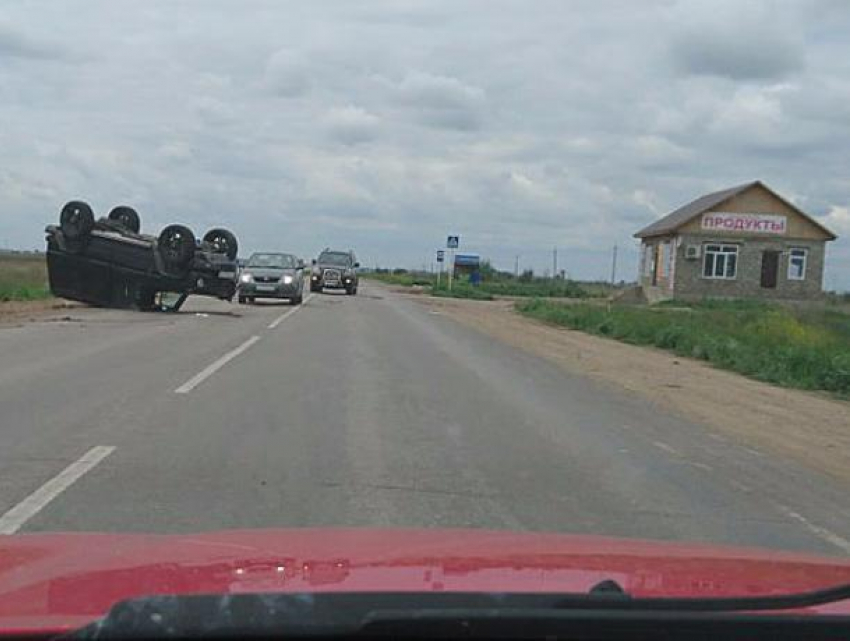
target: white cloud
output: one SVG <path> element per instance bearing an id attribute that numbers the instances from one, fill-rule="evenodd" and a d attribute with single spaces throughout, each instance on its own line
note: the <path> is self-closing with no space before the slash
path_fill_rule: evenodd
<path id="1" fill-rule="evenodd" d="M 632 192 L 631 198 L 634 203 L 649 210 L 654 216 L 659 217 L 666 213 L 661 210 L 658 205 L 656 196 L 649 191 L 642 189 L 637 189 Z"/>
<path id="2" fill-rule="evenodd" d="M 397 94 L 399 102 L 414 112 L 422 123 L 447 129 L 468 130 L 476 129 L 482 124 L 485 95 L 482 89 L 462 82 L 457 78 L 431 74 L 418 71 L 408 74 L 397 87 Z"/>
<path id="3" fill-rule="evenodd" d="M 7 58 L 33 59 L 40 60 L 61 59 L 67 52 L 58 43 L 35 39 L 22 30 L 4 22 L 0 22 L 0 60 Z"/>
<path id="4" fill-rule="evenodd" d="M 373 140 L 378 136 L 380 119 L 376 116 L 359 107 L 349 105 L 345 107 L 332 109 L 325 115 L 325 122 L 331 138 L 344 144 L 351 145 Z"/>
<path id="5" fill-rule="evenodd" d="M 850 207 L 846 206 L 840 206 L 832 205 L 826 215 L 819 217 L 820 222 L 837 235 L 846 237 L 850 236 Z"/>
<path id="6" fill-rule="evenodd" d="M 286 49 L 281 49 L 273 54 L 268 60 L 265 71 L 266 82 L 273 93 L 282 97 L 291 98 L 302 96 L 310 90 L 312 82 L 306 60 L 299 54 Z"/>
<path id="7" fill-rule="evenodd" d="M 734 1 L 703 3 L 700 7 L 691 2 L 680 2 L 673 12 L 681 21 L 681 27 L 675 29 L 671 44 L 671 55 L 675 65 L 682 73 L 715 76 L 742 81 L 770 81 L 780 79 L 801 71 L 805 65 L 805 53 L 804 44 L 799 34 L 799 25 L 794 23 L 787 12 L 780 11 L 777 3 L 756 0 L 744 3 Z"/>

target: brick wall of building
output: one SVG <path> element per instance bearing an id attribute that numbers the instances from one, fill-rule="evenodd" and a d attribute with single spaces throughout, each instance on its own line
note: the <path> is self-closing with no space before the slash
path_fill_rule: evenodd
<path id="1" fill-rule="evenodd" d="M 705 297 L 755 298 L 771 298 L 805 300 L 821 297 L 824 264 L 825 242 L 821 240 L 798 240 L 782 238 L 734 238 L 710 239 L 703 235 L 681 235 L 676 250 L 674 297 L 684 299 L 699 299 Z M 737 273 L 735 280 L 703 279 L 704 245 L 713 242 L 739 245 Z M 780 251 L 776 289 L 761 288 L 762 252 L 766 250 Z M 808 257 L 805 280 L 799 281 L 787 279 L 790 248 L 808 248 Z M 699 259 L 691 260 L 685 259 L 685 247 L 691 244 L 703 246 Z"/>

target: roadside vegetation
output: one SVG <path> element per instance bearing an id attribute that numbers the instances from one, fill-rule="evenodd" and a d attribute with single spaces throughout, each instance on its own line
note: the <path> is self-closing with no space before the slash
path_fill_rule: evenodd
<path id="1" fill-rule="evenodd" d="M 562 278 L 555 279 L 537 276 L 529 270 L 516 277 L 513 273 L 497 271 L 486 262 L 481 265 L 481 282 L 475 286 L 469 283 L 468 277 L 459 278 L 455 280 L 451 291 L 448 290 L 447 277 L 443 274 L 438 285 L 436 276 L 427 272 L 412 272 L 404 269 L 384 270 L 376 270 L 363 276 L 390 284 L 402 286 L 417 286 L 428 287 L 434 296 L 465 298 L 480 300 L 492 300 L 497 297 L 588 298 L 606 296 L 612 292 L 611 284 L 604 283 L 582 283 Z"/>
<path id="2" fill-rule="evenodd" d="M 432 274 L 425 272 L 413 272 L 403 269 L 379 269 L 374 271 L 370 271 L 361 275 L 365 278 L 376 280 L 389 284 L 403 286 L 430 286 L 434 283 L 434 278 Z"/>
<path id="3" fill-rule="evenodd" d="M 23 301 L 43 299 L 51 296 L 47 281 L 47 272 L 44 254 L 8 252 L 1 252 L 0 257 L 0 302 L 13 301 Z"/>
<path id="4" fill-rule="evenodd" d="M 796 307 L 749 301 L 707 301 L 688 305 L 667 303 L 651 307 L 639 307 L 583 303 L 567 305 L 538 299 L 516 303 L 519 312 L 547 322 L 639 345 L 649 345 L 668 350 L 677 354 L 707 361 L 714 365 L 778 385 L 811 390 L 824 390 L 850 396 L 850 315 L 827 306 Z"/>

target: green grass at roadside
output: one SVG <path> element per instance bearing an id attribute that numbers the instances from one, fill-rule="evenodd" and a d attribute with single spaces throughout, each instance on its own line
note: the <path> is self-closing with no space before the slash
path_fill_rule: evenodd
<path id="1" fill-rule="evenodd" d="M 585 298 L 604 296 L 610 293 L 610 289 L 595 283 L 588 285 L 569 280 L 555 280 L 543 278 L 536 278 L 529 280 L 501 277 L 497 279 L 486 279 L 476 286 L 472 286 L 466 278 L 454 280 L 452 291 L 448 292 L 447 277 L 443 275 L 438 286 L 434 275 L 421 272 L 391 273 L 380 273 L 370 272 L 363 277 L 390 284 L 404 286 L 429 286 L 433 295 L 446 297 L 471 298 L 481 300 L 490 300 L 498 296 Z"/>
<path id="2" fill-rule="evenodd" d="M 0 253 L 0 302 L 7 301 L 22 301 L 43 299 L 51 296 L 47 281 L 46 261 L 44 255 L 31 254 Z"/>
<path id="3" fill-rule="evenodd" d="M 412 286 L 416 285 L 429 286 L 434 282 L 434 278 L 431 274 L 415 272 L 414 273 L 368 272 L 361 276 L 366 279 L 370 279 L 393 285 L 406 286 Z"/>
<path id="4" fill-rule="evenodd" d="M 555 324 L 635 344 L 655 346 L 678 354 L 707 361 L 717 366 L 782 386 L 835 392 L 844 396 L 850 395 L 850 316 L 824 307 L 796 308 L 750 301 L 709 301 L 689 305 L 665 304 L 649 307 L 635 307 L 586 303 L 567 305 L 536 299 L 517 303 L 518 312 Z"/>
<path id="5" fill-rule="evenodd" d="M 445 281 L 438 286 L 433 286 L 431 291 L 433 295 L 437 296 L 491 300 L 498 296 L 509 297 L 543 297 L 580 299 L 603 295 L 585 288 L 582 284 L 567 280 L 558 280 L 538 279 L 528 282 L 513 279 L 507 280 L 482 281 L 478 286 L 473 286 L 465 280 L 455 281 L 450 292 Z"/>
<path id="6" fill-rule="evenodd" d="M 490 293 L 482 286 L 473 286 L 467 282 L 454 282 L 450 291 L 446 283 L 441 283 L 439 287 L 435 286 L 431 288 L 431 295 L 439 297 L 463 298 L 466 299 L 491 301 L 494 300 L 494 296 Z"/>
<path id="7" fill-rule="evenodd" d="M 501 296 L 554 297 L 573 298 L 587 298 L 594 295 L 586 288 L 577 282 L 568 280 L 534 279 L 536 280 L 529 282 L 517 280 L 494 281 L 481 283 L 480 288 L 490 294 Z"/>

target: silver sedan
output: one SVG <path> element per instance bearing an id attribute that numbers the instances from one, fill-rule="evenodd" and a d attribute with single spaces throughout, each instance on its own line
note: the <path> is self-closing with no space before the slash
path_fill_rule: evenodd
<path id="1" fill-rule="evenodd" d="M 294 306 L 303 303 L 304 269 L 304 262 L 293 255 L 284 253 L 255 253 L 249 259 L 240 274 L 239 280 L 238 299 L 240 303 L 252 303 L 258 298 L 289 299 Z"/>

